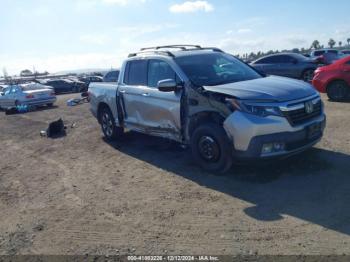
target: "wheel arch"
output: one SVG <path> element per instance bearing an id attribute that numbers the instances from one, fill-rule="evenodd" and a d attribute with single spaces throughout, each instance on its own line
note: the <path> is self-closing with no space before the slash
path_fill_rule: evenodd
<path id="1" fill-rule="evenodd" d="M 196 128 L 197 127 L 204 123 L 214 123 L 222 126 L 225 120 L 225 117 L 217 111 L 202 111 L 204 112 L 199 112 L 191 116 L 188 122 L 187 126 L 187 130 L 186 135 L 187 133 L 187 138 L 190 139 L 193 133 Z"/>
<path id="2" fill-rule="evenodd" d="M 340 81 L 346 83 L 349 88 L 350 88 L 350 84 L 345 80 L 341 78 L 337 77 L 333 78 L 332 78 L 327 81 L 325 85 L 325 89 L 327 93 L 329 86 L 335 82 Z"/>
<path id="3" fill-rule="evenodd" d="M 104 102 L 100 102 L 98 105 L 97 114 L 97 118 L 99 123 L 101 123 L 101 113 L 103 109 L 106 109 L 111 110 L 108 104 Z"/>

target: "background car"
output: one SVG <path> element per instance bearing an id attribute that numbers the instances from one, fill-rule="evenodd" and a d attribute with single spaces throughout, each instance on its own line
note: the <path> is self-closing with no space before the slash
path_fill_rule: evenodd
<path id="1" fill-rule="evenodd" d="M 79 77 L 79 80 L 83 82 L 88 86 L 90 83 L 97 82 L 103 82 L 103 77 L 97 76 L 81 76 L 83 77 Z"/>
<path id="2" fill-rule="evenodd" d="M 310 53 L 310 57 L 318 57 L 322 55 L 330 53 L 331 54 L 339 55 L 340 52 L 338 50 L 334 49 L 318 49 L 314 50 Z"/>
<path id="3" fill-rule="evenodd" d="M 350 50 L 342 50 L 341 52 L 346 56 L 350 55 Z"/>
<path id="4" fill-rule="evenodd" d="M 344 53 L 339 51 L 340 50 L 332 49 L 317 49 L 319 50 L 314 50 L 310 53 L 310 57 L 313 58 L 318 59 L 320 63 L 327 65 L 331 64 L 336 61 L 344 57 Z"/>
<path id="5" fill-rule="evenodd" d="M 313 79 L 312 83 L 317 90 L 322 93 L 327 93 L 330 100 L 337 101 L 342 101 L 348 98 L 350 93 L 350 56 L 346 57 L 330 65 L 318 68 L 315 72 L 315 75 Z"/>
<path id="6" fill-rule="evenodd" d="M 314 71 L 318 67 L 317 60 L 308 58 L 300 54 L 294 53 L 280 53 L 263 57 L 253 61 L 250 65 L 259 71 L 264 72 L 265 74 L 281 76 L 299 79 L 309 82 L 312 80 Z"/>
<path id="7" fill-rule="evenodd" d="M 75 92 L 76 93 L 85 91 L 87 88 L 85 84 L 86 83 L 80 82 L 81 83 L 67 79 L 56 79 L 54 80 L 49 80 L 44 83 L 47 85 L 53 87 L 54 90 L 56 94 L 65 93 Z"/>
<path id="8" fill-rule="evenodd" d="M 37 85 L 26 84 L 22 85 L 12 85 L 5 88 L 0 94 L 0 107 L 4 109 L 8 109 L 24 105 L 27 106 L 41 106 L 43 105 L 52 106 L 56 100 L 55 94 L 52 89 L 46 87 L 39 84 Z"/>
<path id="9" fill-rule="evenodd" d="M 119 75 L 120 71 L 118 70 L 112 70 L 108 72 L 104 75 L 103 80 L 103 82 L 117 82 L 118 80 Z"/>

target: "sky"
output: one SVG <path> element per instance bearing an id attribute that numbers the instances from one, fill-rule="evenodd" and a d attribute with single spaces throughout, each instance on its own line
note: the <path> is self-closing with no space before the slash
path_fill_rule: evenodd
<path id="1" fill-rule="evenodd" d="M 129 53 L 137 51 L 143 47 L 170 44 L 199 44 L 205 46 L 215 46 L 234 54 L 262 51 L 309 47 L 316 38 L 325 46 L 332 37 L 337 42 L 342 41 L 344 45 L 350 36 L 348 13 L 350 6 L 350 0 L 339 0 L 332 2 L 325 0 L 207 0 L 62 0 L 0 0 L 0 75 L 2 75 L 4 67 L 9 74 L 17 74 L 24 69 L 54 72 L 65 70 L 92 68 L 118 68 Z"/>

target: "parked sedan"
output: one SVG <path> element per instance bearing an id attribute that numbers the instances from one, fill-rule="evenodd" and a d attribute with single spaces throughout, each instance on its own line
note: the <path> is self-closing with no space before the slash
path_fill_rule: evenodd
<path id="1" fill-rule="evenodd" d="M 5 88 L 0 94 L 0 107 L 4 109 L 9 109 L 20 106 L 43 106 L 41 105 L 53 106 L 56 100 L 55 94 L 52 89 L 45 86 L 39 84 L 35 85 L 28 84 L 30 85 L 12 85 Z"/>
<path id="2" fill-rule="evenodd" d="M 83 82 L 88 86 L 90 83 L 97 82 L 103 82 L 103 77 L 97 76 L 82 76 L 84 77 L 80 77 L 79 80 Z"/>
<path id="3" fill-rule="evenodd" d="M 83 91 L 85 87 L 81 84 L 77 84 L 73 81 L 66 79 L 56 79 L 54 80 L 47 80 L 45 84 L 49 86 L 52 86 L 56 94 L 65 93 L 75 92 L 75 93 Z"/>
<path id="4" fill-rule="evenodd" d="M 315 75 L 312 82 L 314 86 L 319 92 L 323 93 L 327 93 L 330 100 L 337 101 L 342 101 L 348 98 L 350 94 L 350 56 L 346 57 L 330 65 L 318 68 L 315 72 Z"/>
<path id="5" fill-rule="evenodd" d="M 308 58 L 300 54 L 292 53 L 280 53 L 263 57 L 249 64 L 259 71 L 263 72 L 269 75 L 275 75 L 282 76 L 299 79 L 309 82 L 312 80 L 314 71 L 318 67 L 317 60 Z"/>

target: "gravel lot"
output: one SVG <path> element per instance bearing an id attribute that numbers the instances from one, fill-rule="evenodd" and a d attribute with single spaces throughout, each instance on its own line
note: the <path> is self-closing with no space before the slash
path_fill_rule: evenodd
<path id="1" fill-rule="evenodd" d="M 55 108 L 8 116 L 0 112 L 0 254 L 131 254 L 232 254 L 350 254 L 350 103 L 331 103 L 324 97 L 328 121 L 324 140 L 314 148 L 300 155 L 281 162 L 258 166 L 236 165 L 228 175 L 218 177 L 201 171 L 192 161 L 190 152 L 175 143 L 134 133 L 128 133 L 123 140 L 111 144 L 104 141 L 98 124 L 90 113 L 88 104 L 68 108 L 64 102 L 75 95 L 62 95 Z M 48 123 L 62 117 L 68 127 L 67 136 L 55 139 L 41 138 L 39 132 L 46 128 Z M 75 122 L 75 128 L 69 128 Z"/>

